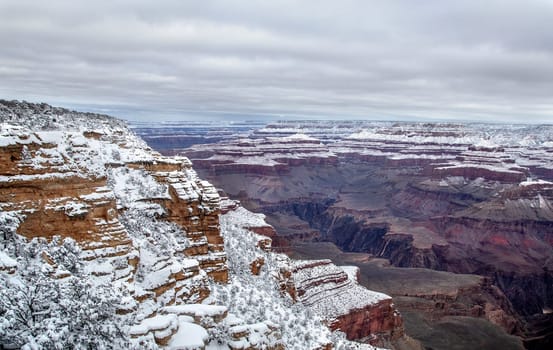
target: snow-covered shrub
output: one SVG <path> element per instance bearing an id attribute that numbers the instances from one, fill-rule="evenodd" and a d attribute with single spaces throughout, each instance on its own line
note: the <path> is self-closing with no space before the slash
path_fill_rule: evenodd
<path id="1" fill-rule="evenodd" d="M 221 216 L 221 231 L 224 236 L 230 274 L 230 281 L 229 285 L 211 284 L 212 298 L 217 304 L 227 305 L 230 313 L 237 316 L 247 324 L 254 324 L 260 322 L 266 322 L 278 326 L 279 332 L 287 349 L 297 350 L 314 349 L 330 342 L 331 331 L 321 323 L 321 319 L 312 314 L 303 304 L 295 303 L 288 296 L 281 294 L 278 280 L 274 277 L 278 272 L 283 259 L 288 259 L 280 254 L 263 252 L 256 247 L 260 237 L 254 233 L 244 228 L 248 223 L 254 224 L 260 220 L 256 215 L 242 208 Z M 249 268 L 251 261 L 262 255 L 265 260 L 265 264 L 261 271 L 259 276 L 252 275 Z"/>
<path id="2" fill-rule="evenodd" d="M 122 295 L 118 289 L 111 285 L 96 284 L 97 280 L 83 274 L 78 256 L 79 250 L 73 240 L 62 241 L 58 237 L 48 244 L 44 239 L 35 239 L 21 248 L 22 254 L 18 259 L 18 274 L 14 276 L 0 274 L 0 343 L 5 347 L 36 349 L 95 349 L 125 348 L 127 344 L 126 320 L 116 314 L 116 307 L 120 302 Z M 58 279 L 56 273 L 61 270 L 72 272 L 68 277 Z M 45 253 L 48 257 L 49 261 L 43 259 Z"/>
<path id="3" fill-rule="evenodd" d="M 20 255 L 16 248 L 22 246 L 19 242 L 20 238 L 17 234 L 16 231 L 22 219 L 14 212 L 10 212 L 0 211 L 0 241 L 5 252 L 10 255 L 15 256 Z"/>
<path id="4" fill-rule="evenodd" d="M 131 169 L 123 167 L 109 169 L 108 174 L 108 183 L 114 192 L 119 204 L 125 207 L 139 207 L 139 209 L 143 209 L 142 201 L 154 198 L 168 198 L 168 186 L 158 182 L 148 173 L 144 170 Z"/>

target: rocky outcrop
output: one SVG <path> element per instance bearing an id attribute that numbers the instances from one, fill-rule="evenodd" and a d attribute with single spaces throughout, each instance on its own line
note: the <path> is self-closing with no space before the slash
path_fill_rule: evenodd
<path id="1" fill-rule="evenodd" d="M 224 284 L 228 279 L 227 259 L 219 226 L 219 197 L 212 185 L 199 179 L 186 158 L 166 158 L 153 151 L 129 132 L 123 124 L 109 117 L 83 114 L 50 107 L 0 101 L 0 203 L 2 215 L 11 215 L 19 219 L 16 233 L 27 239 L 40 238 L 61 240 L 72 238 L 82 250 L 81 258 L 85 263 L 85 272 L 104 282 L 124 285 L 132 299 L 120 306 L 116 313 L 121 315 L 133 313 L 139 323 L 131 328 L 131 335 L 139 340 L 152 337 L 159 346 L 169 345 L 186 325 L 178 313 L 160 315 L 160 306 L 202 302 L 209 296 L 208 277 Z M 56 265 L 44 251 L 42 257 L 45 263 L 51 265 L 53 278 L 62 279 L 72 275 Z M 15 274 L 17 264 L 2 252 L 2 269 Z M 161 255 L 156 245 L 162 244 L 165 251 Z"/>
<path id="2" fill-rule="evenodd" d="M 259 275 L 261 269 L 265 263 L 265 261 L 263 257 L 259 257 L 252 261 L 251 265 L 251 273 L 254 275 Z"/>
<path id="3" fill-rule="evenodd" d="M 287 343 L 306 344 L 315 349 L 331 349 L 333 345 L 329 330 L 317 319 L 309 320 L 301 303 L 289 310 L 290 300 L 279 296 L 274 279 L 282 264 L 288 268 L 286 288 L 296 302 L 300 299 L 313 310 L 321 310 L 332 329 L 352 329 L 349 339 L 370 336 L 373 343 L 397 339 L 402 334 L 401 319 L 393 307 L 389 297 L 368 291 L 352 281 L 344 272 L 328 262 L 319 265 L 324 271 L 339 269 L 327 276 L 320 270 L 313 284 L 300 279 L 319 270 L 316 266 L 300 267 L 272 251 L 272 237 L 277 238 L 277 233 L 262 217 L 249 213 L 234 202 L 220 210 L 220 196 L 210 183 L 199 179 L 186 157 L 162 157 L 130 133 L 123 123 L 109 117 L 78 113 L 43 105 L 0 101 L 0 203 L 2 223 L 11 222 L 9 227 L 2 227 L 3 248 L 15 242 L 24 245 L 35 237 L 54 246 L 63 242 L 74 242 L 78 268 L 68 271 L 46 248 L 37 255 L 35 263 L 60 285 L 74 273 L 93 281 L 93 285 L 116 289 L 121 294 L 114 313 L 131 324 L 120 329 L 128 333 L 131 348 L 202 348 L 224 344 L 230 349 L 286 349 Z M 270 144 L 264 144 L 274 161 L 291 167 L 318 164 L 333 165 L 336 159 L 330 154 L 320 154 L 321 143 L 310 138 L 294 136 L 282 143 L 301 145 L 304 155 L 295 159 L 280 159 L 280 151 L 272 152 Z M 233 277 L 241 280 L 233 284 L 229 278 L 228 258 L 220 226 L 220 214 L 233 211 L 244 213 L 225 226 L 227 235 L 242 233 L 238 228 L 248 230 L 248 234 L 235 239 L 232 249 L 239 249 L 244 256 L 233 257 L 235 269 L 241 266 L 240 260 L 248 262 Z M 11 248 L 0 251 L 0 273 L 16 280 L 21 265 L 14 255 L 18 253 Z M 250 279 L 268 279 L 259 292 Z M 237 312 L 255 314 L 255 321 L 239 318 Z M 301 335 L 302 339 L 281 332 L 286 327 Z M 336 309 L 323 309 L 323 300 L 335 305 Z M 338 339 L 337 349 L 349 343 L 343 339 Z M 274 305 L 279 305 L 278 315 L 270 315 Z M 367 344 L 354 346 L 361 349 L 373 349 Z M 258 310 L 260 301 L 269 305 Z M 303 329 L 292 320 L 301 320 Z M 271 298 L 256 298 L 255 293 Z M 339 307 L 340 296 L 345 297 Z M 219 301 L 230 306 L 217 305 Z"/>
<path id="4" fill-rule="evenodd" d="M 206 181 L 196 179 L 191 182 L 189 173 L 194 173 L 190 161 L 182 157 L 174 157 L 172 158 L 162 158 L 149 162 L 142 162 L 129 164 L 130 168 L 146 170 L 160 183 L 168 187 L 168 198 L 154 199 L 155 202 L 161 204 L 166 211 L 166 219 L 177 224 L 182 228 L 191 244 L 185 251 L 186 255 L 193 256 L 200 261 L 200 267 L 217 281 L 224 282 L 228 281 L 228 273 L 226 265 L 226 257 L 224 253 L 223 239 L 220 233 L 218 221 L 219 211 L 219 196 L 213 186 Z"/>
<path id="5" fill-rule="evenodd" d="M 384 294 L 370 291 L 360 286 L 348 276 L 344 270 L 336 266 L 329 260 L 317 260 L 313 261 L 297 261 L 292 266 L 290 278 L 293 282 L 292 289 L 287 291 L 320 316 L 327 320 L 331 328 L 343 331 L 349 339 L 366 340 L 376 345 L 390 343 L 402 337 L 404 333 L 401 316 L 393 305 L 391 297 Z"/>
<path id="6" fill-rule="evenodd" d="M 483 178 L 492 181 L 496 181 L 517 184 L 527 179 L 528 173 L 526 169 L 519 169 L 515 170 L 510 168 L 502 168 L 488 167 L 477 164 L 462 164 L 459 165 L 435 167 L 432 171 L 432 176 L 443 178 L 457 176 L 463 177 L 469 179 Z"/>
<path id="7" fill-rule="evenodd" d="M 331 328 L 344 331 L 349 339 L 357 339 L 366 341 L 374 345 L 381 346 L 390 346 L 405 336 L 403 326 L 403 322 L 397 309 L 391 299 L 379 301 L 375 304 L 351 311 L 347 314 L 339 317 L 331 323 Z"/>
<path id="8" fill-rule="evenodd" d="M 83 248 L 83 258 L 87 260 L 125 258 L 128 265 L 116 273 L 120 279 L 130 279 L 135 271 L 137 253 L 125 228 L 118 219 L 116 200 L 112 190 L 107 186 L 107 177 L 100 174 L 94 174 L 82 169 L 68 157 L 79 152 L 86 140 L 82 133 L 59 134 L 47 131 L 39 132 L 7 124 L 2 124 L 2 130 L 0 152 L 2 158 L 10 160 L 0 165 L 0 204 L 4 212 L 12 212 L 23 218 L 18 226 L 17 233 L 29 239 L 40 237 L 50 239 L 54 236 L 75 239 Z M 70 148 L 65 155 L 58 150 L 55 138 L 66 137 L 65 141 Z"/>
<path id="9" fill-rule="evenodd" d="M 242 257 L 256 278 L 276 278 L 282 294 L 289 297 L 293 302 L 302 304 L 319 317 L 333 330 L 340 330 L 346 334 L 347 339 L 354 340 L 364 343 L 392 347 L 408 338 L 404 334 L 402 319 L 390 296 L 368 290 L 357 283 L 357 270 L 351 267 L 343 268 L 336 266 L 329 260 L 292 260 L 283 255 L 268 251 L 258 245 L 259 249 L 257 255 Z M 229 218 L 224 218 L 234 225 L 239 225 L 251 235 L 250 239 L 256 242 L 271 241 L 269 237 L 262 235 L 275 229 L 264 223 L 264 215 L 251 213 L 243 208 L 234 206 L 233 201 L 225 200 L 223 204 L 223 210 Z M 403 349 L 418 349 L 417 345 L 410 345 Z M 322 349 L 333 348 L 330 343 L 320 347 Z M 240 236 L 241 241 L 248 238 Z"/>

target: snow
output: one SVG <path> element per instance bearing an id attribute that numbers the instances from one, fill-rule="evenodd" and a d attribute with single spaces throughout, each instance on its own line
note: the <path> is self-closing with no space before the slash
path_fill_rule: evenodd
<path id="1" fill-rule="evenodd" d="M 234 210 L 228 213 L 227 216 L 232 218 L 232 222 L 235 226 L 240 227 L 260 227 L 269 226 L 265 220 L 266 216 L 261 213 L 255 213 L 248 210 L 243 207 L 239 206 Z M 221 202 L 221 206 L 228 206 L 235 203 L 234 200 L 226 199 Z"/>
<path id="2" fill-rule="evenodd" d="M 345 139 L 358 140 L 388 141 L 389 141 L 419 144 L 470 144 L 472 143 L 470 139 L 465 137 L 452 136 L 448 137 L 444 136 L 420 136 L 415 133 L 410 134 L 408 133 L 400 133 L 396 134 L 384 133 L 373 130 L 363 130 L 359 132 L 351 134 L 351 135 Z"/>
<path id="3" fill-rule="evenodd" d="M 108 169 L 108 173 L 113 190 L 113 192 L 118 200 L 118 204 L 125 208 L 134 207 L 140 207 L 157 208 L 150 203 L 144 203 L 143 200 L 154 198 L 165 199 L 169 199 L 168 186 L 160 183 L 150 174 L 144 170 L 132 169 L 125 167 Z"/>
<path id="4" fill-rule="evenodd" d="M 129 333 L 132 335 L 144 335 L 153 331 L 162 331 L 168 329 L 174 329 L 178 327 L 178 319 L 176 315 L 170 314 L 165 315 L 157 315 L 153 317 L 144 319 L 140 324 L 131 327 Z"/>
<path id="5" fill-rule="evenodd" d="M 458 164 L 450 165 L 446 166 L 436 167 L 437 170 L 458 169 L 483 169 L 495 172 L 503 173 L 520 174 L 523 172 L 506 168 L 500 166 L 496 166 L 484 164 L 478 164 L 464 163 L 462 164 Z M 512 165 L 509 166 L 512 167 Z"/>
<path id="6" fill-rule="evenodd" d="M 54 131 L 42 131 L 37 133 L 37 134 L 43 142 L 47 143 L 56 144 L 60 143 L 66 137 L 67 133 L 66 131 L 58 130 Z"/>
<path id="7" fill-rule="evenodd" d="M 344 270 L 331 263 L 331 260 L 319 260 L 317 261 L 298 261 L 294 262 L 294 282 L 297 289 L 305 292 L 300 297 L 303 303 L 307 305 L 317 314 L 327 319 L 333 319 L 339 316 L 344 315 L 355 309 L 359 309 L 370 306 L 382 301 L 391 299 L 391 297 L 385 294 L 368 290 L 358 285 L 356 281 L 348 278 L 343 281 Z"/>
<path id="8" fill-rule="evenodd" d="M 538 185 L 553 185 L 553 182 L 552 182 L 539 179 L 537 180 L 528 180 L 521 182 L 520 182 L 519 186 L 524 187 Z"/>
<path id="9" fill-rule="evenodd" d="M 289 141 L 319 141 L 319 140 L 315 138 L 302 133 L 297 133 L 292 135 L 282 138 L 282 139 L 284 142 Z"/>
<path id="10" fill-rule="evenodd" d="M 227 324 L 237 323 L 235 331 L 247 331 L 251 333 L 252 329 L 242 323 L 253 325 L 254 332 L 268 325 L 279 328 L 285 348 L 301 350 L 318 348 L 333 341 L 336 349 L 376 349 L 369 345 L 350 342 L 334 333 L 323 325 L 323 321 L 334 315 L 324 309 L 322 313 L 316 308 L 299 303 L 292 303 L 289 297 L 284 297 L 279 293 L 278 276 L 282 267 L 290 268 L 295 264 L 285 255 L 254 249 L 259 239 L 266 238 L 246 229 L 250 227 L 259 227 L 268 226 L 264 219 L 264 215 L 250 212 L 241 206 L 221 216 L 221 230 L 225 240 L 225 249 L 227 253 L 231 279 L 228 285 L 213 285 L 212 299 L 219 304 L 229 304 L 228 309 L 229 313 Z M 342 295 L 352 303 L 359 298 L 390 298 L 379 293 L 372 293 L 359 286 Z M 254 276 L 249 273 L 249 264 L 260 255 L 265 259 L 265 265 L 258 276 Z M 241 346 L 245 348 L 251 343 L 245 339 L 234 341 L 233 346 Z M 221 206 L 232 208 L 235 204 L 228 200 L 224 200 Z M 328 303 L 337 303 L 341 305 L 339 294 L 335 299 L 328 299 Z M 233 315 L 240 315 L 240 319 L 232 322 Z M 255 341 L 267 341 L 266 339 L 253 337 Z M 343 270 L 333 265 L 339 273 L 344 274 Z M 258 325 L 261 320 L 266 325 Z M 347 302 L 347 307 L 354 307 Z M 367 304 L 365 299 L 361 305 Z"/>
<path id="11" fill-rule="evenodd" d="M 68 179 L 72 177 L 77 177 L 84 178 L 82 175 L 74 172 L 69 172 L 65 173 L 51 173 L 41 174 L 25 175 L 27 174 L 7 176 L 3 175 L 0 176 L 0 182 L 4 182 L 8 183 L 13 182 L 24 182 L 22 181 L 31 182 L 48 180 L 57 179 Z"/>
<path id="12" fill-rule="evenodd" d="M 262 345 L 269 343 L 266 335 L 271 332 L 269 324 L 262 322 L 258 322 L 260 323 L 230 327 L 229 332 L 232 334 L 245 334 L 245 337 L 243 337 L 239 340 L 230 340 L 229 345 L 236 349 L 248 349 L 256 347 L 262 347 Z M 276 325 L 270 324 L 274 328 L 278 327 Z"/>
<path id="13" fill-rule="evenodd" d="M 104 262 L 100 262 L 94 261 L 89 264 L 86 265 L 85 270 L 88 273 L 96 275 L 107 275 L 113 273 L 114 269 L 111 263 L 106 261 Z"/>
<path id="14" fill-rule="evenodd" d="M 76 216 L 85 215 L 88 213 L 89 206 L 87 204 L 80 202 L 70 201 L 65 203 L 61 209 L 64 210 L 67 216 L 72 217 Z"/>
<path id="15" fill-rule="evenodd" d="M 358 282 L 357 277 L 360 271 L 359 267 L 355 266 L 340 266 L 348 276 L 349 279 L 354 282 Z"/>
<path id="16" fill-rule="evenodd" d="M 165 313 L 170 313 L 180 315 L 187 315 L 197 317 L 211 317 L 223 315 L 227 312 L 227 306 L 216 305 L 194 304 L 184 304 L 182 305 L 177 305 L 164 307 L 162 310 Z"/>
<path id="17" fill-rule="evenodd" d="M 0 250 L 0 270 L 7 269 L 5 270 L 11 269 L 17 267 L 17 261 L 6 254 L 4 251 Z"/>
<path id="18" fill-rule="evenodd" d="M 175 281 L 171 276 L 182 270 L 182 265 L 175 261 L 171 265 L 161 269 L 153 271 L 145 276 L 141 286 L 149 290 L 153 290 L 160 287 Z"/>
<path id="19" fill-rule="evenodd" d="M 191 322 L 189 318 L 180 316 L 179 321 L 178 331 L 173 335 L 168 345 L 168 349 L 175 350 L 189 350 L 200 349 L 204 347 L 206 342 L 209 337 L 207 331 L 202 327 L 198 325 Z"/>
<path id="20" fill-rule="evenodd" d="M 73 294 L 60 301 L 64 307 L 74 307 L 69 314 L 51 320 L 49 332 L 26 333 L 23 347 L 35 342 L 60 341 L 72 338 L 66 325 L 73 321 L 88 321 L 93 327 L 103 327 L 112 331 L 106 339 L 116 348 L 158 348 L 154 338 L 171 337 L 168 348 L 179 349 L 201 348 L 218 349 L 216 343 L 266 347 L 282 344 L 289 349 L 313 349 L 332 342 L 337 336 L 323 324 L 324 317 L 301 303 L 293 303 L 289 296 L 281 294 L 277 276 L 281 268 L 292 266 L 292 262 L 285 256 L 260 250 L 256 244 L 262 237 L 250 231 L 246 227 L 266 226 L 264 215 L 252 213 L 242 208 L 221 216 L 221 230 L 225 238 L 225 252 L 209 252 L 205 255 L 185 256 L 185 248 L 209 243 L 201 231 L 196 242 L 190 242 L 195 233 L 165 219 L 167 214 L 160 202 L 170 200 L 173 193 L 182 200 L 185 212 L 193 207 L 186 203 L 194 203 L 198 218 L 219 207 L 219 195 L 211 184 L 198 178 L 188 159 L 183 157 L 167 158 L 155 153 L 131 133 L 121 121 L 105 116 L 77 113 L 44 105 L 29 105 L 22 102 L 7 113 L 0 103 L 0 146 L 21 145 L 23 159 L 20 163 L 31 171 L 21 175 L 0 177 L 0 182 L 86 179 L 101 184 L 90 192 L 56 199 L 44 206 L 63 211 L 73 219 L 94 212 L 94 206 L 101 203 L 110 205 L 105 217 L 96 217 L 94 224 L 109 226 L 111 230 L 95 241 L 86 243 L 87 249 L 80 251 L 74 241 L 62 245 L 54 238 L 51 244 L 21 241 L 19 251 L 36 249 L 30 259 L 15 260 L 15 249 L 0 251 L 0 269 L 18 269 L 13 276 L 0 271 L 1 294 L 27 286 L 26 278 L 33 274 L 22 274 L 18 270 L 28 268 L 44 277 L 37 282 L 47 282 L 63 291 L 70 290 L 71 284 L 83 284 L 78 291 L 88 297 L 81 301 Z M 250 150 L 251 161 L 273 162 L 277 165 L 288 147 L 300 147 L 294 158 L 335 156 L 313 136 L 295 132 L 280 140 L 279 145 L 263 144 L 265 154 Z M 201 268 L 201 262 L 221 261 L 223 269 L 228 258 L 230 283 L 221 285 L 209 279 L 207 273 L 212 267 Z M 36 209 L 29 209 L 26 213 L 0 212 L 0 222 L 5 229 L 16 232 L 19 217 Z M 266 263 L 259 277 L 249 274 L 249 263 L 259 257 L 263 257 Z M 179 167 L 179 171 L 151 172 L 147 167 L 164 164 Z M 343 338 L 335 341 L 338 349 L 359 348 Z M 248 335 L 233 340 L 228 331 L 243 331 Z M 51 294 L 42 296 L 46 305 L 56 306 Z M 42 250 L 54 260 L 51 267 L 41 257 Z M 97 342 L 102 341 L 89 336 L 100 329 L 85 335 Z M 41 145 L 41 149 L 35 151 L 32 144 Z M 254 147 L 267 140 L 251 143 Z M 208 288 L 212 294 L 204 300 Z M 16 119 L 18 125 L 6 123 Z M 110 246 L 115 235 L 118 239 Z"/>

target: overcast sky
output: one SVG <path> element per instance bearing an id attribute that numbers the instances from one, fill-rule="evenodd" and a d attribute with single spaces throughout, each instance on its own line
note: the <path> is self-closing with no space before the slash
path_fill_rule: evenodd
<path id="1" fill-rule="evenodd" d="M 101 112 L 136 120 L 206 118 L 256 119 L 260 118 L 405 119 L 415 118 L 521 122 L 553 122 L 553 0 L 424 0 L 388 0 L 218 1 L 200 0 L 151 1 L 0 0 L 0 98 L 21 99 Z"/>

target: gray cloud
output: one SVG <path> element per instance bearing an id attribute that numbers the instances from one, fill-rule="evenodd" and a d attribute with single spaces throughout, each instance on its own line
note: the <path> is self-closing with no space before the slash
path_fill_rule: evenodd
<path id="1" fill-rule="evenodd" d="M 341 1 L 236 1 L 101 1 L 89 3 L 63 0 L 37 1 L 0 1 L 0 97 L 46 102 L 83 109 L 103 111 L 131 119 L 161 118 L 280 117 L 397 119 L 424 118 L 502 121 L 553 122 L 553 31 L 549 30 L 553 17 L 553 0 L 516 1 L 512 0 L 466 1 L 431 0 L 423 1 L 394 0 L 384 1 L 345 0 Z"/>

